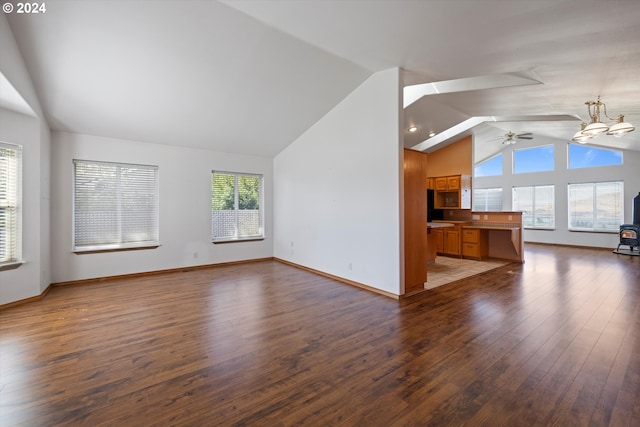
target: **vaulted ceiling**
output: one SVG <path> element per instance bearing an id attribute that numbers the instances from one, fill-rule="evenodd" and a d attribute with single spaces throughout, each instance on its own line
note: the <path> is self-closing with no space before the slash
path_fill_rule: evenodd
<path id="1" fill-rule="evenodd" d="M 374 72 L 394 67 L 403 68 L 405 86 L 436 82 L 431 91 L 406 107 L 403 118 L 405 129 L 414 124 L 419 131 L 405 134 L 405 145 L 430 152 L 470 132 L 488 151 L 501 149 L 496 139 L 508 131 L 523 132 L 568 141 L 588 117 L 584 102 L 601 96 L 611 118 L 622 112 L 626 120 L 640 127 L 640 2 L 629 0 L 546 0 L 524 1 L 484 0 L 367 0 L 143 1 L 46 1 L 47 13 L 36 15 L 6 14 L 52 128 L 65 131 L 273 157 L 304 132 Z M 601 136 L 592 143 L 640 151 L 640 129 L 621 138 Z"/>

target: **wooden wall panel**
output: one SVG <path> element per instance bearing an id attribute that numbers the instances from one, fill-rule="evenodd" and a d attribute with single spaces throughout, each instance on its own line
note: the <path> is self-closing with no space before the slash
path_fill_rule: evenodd
<path id="1" fill-rule="evenodd" d="M 472 135 L 462 139 L 436 151 L 428 155 L 429 163 L 428 172 L 428 176 L 432 177 L 453 175 L 462 174 L 472 175 Z"/>
<path id="2" fill-rule="evenodd" d="M 421 152 L 405 149 L 404 154 L 404 252 L 405 274 L 405 294 L 412 293 L 423 289 L 427 278 L 427 248 L 426 199 L 427 155 Z"/>

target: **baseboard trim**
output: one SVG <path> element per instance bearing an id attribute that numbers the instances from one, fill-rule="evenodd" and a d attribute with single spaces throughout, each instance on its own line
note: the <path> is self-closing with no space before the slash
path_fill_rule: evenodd
<path id="1" fill-rule="evenodd" d="M 179 272 L 185 272 L 202 269 L 216 268 L 226 266 L 259 262 L 264 261 L 276 261 L 297 268 L 349 285 L 390 298 L 398 300 L 406 295 L 401 296 L 341 277 L 275 257 L 268 257 L 264 258 L 260 258 L 203 265 L 190 266 L 167 269 L 125 274 L 61 282 L 52 283 L 39 295 L 34 296 L 0 305 L 0 310 L 42 300 L 49 292 L 52 288 L 69 286 L 88 285 L 102 282 L 110 280 L 117 280 Z"/>
<path id="2" fill-rule="evenodd" d="M 88 284 L 110 280 L 125 279 L 149 276 L 171 273 L 182 272 L 186 272 L 195 270 L 215 268 L 220 267 L 234 265 L 251 263 L 265 261 L 271 261 L 275 259 L 272 257 L 265 258 L 261 258 L 244 260 L 202 265 L 180 267 L 176 268 L 150 271 L 146 272 L 132 273 L 120 275 L 109 276 L 71 281 L 51 283 L 53 287 L 63 286 L 71 286 Z"/>
<path id="3" fill-rule="evenodd" d="M 274 256 L 274 260 L 281 263 L 300 269 L 305 270 L 324 277 L 349 285 L 356 287 L 388 297 L 394 299 L 399 300 L 401 296 L 385 291 L 357 282 L 338 276 L 334 275 L 318 270 L 298 264 L 282 259 L 275 257 Z"/>
<path id="4" fill-rule="evenodd" d="M 589 246 L 569 244 L 557 243 L 538 242 L 530 241 L 524 241 L 525 244 L 531 245 L 535 245 L 563 247 L 571 248 L 584 249 L 606 250 L 610 251 L 614 249 L 610 247 Z"/>
<path id="5" fill-rule="evenodd" d="M 13 307 L 29 303 L 41 301 L 49 292 L 52 288 L 52 285 L 50 283 L 41 294 L 15 301 L 14 301 L 0 305 L 0 311 Z"/>
<path id="6" fill-rule="evenodd" d="M 101 277 L 70 281 L 52 283 L 39 295 L 34 296 L 0 305 L 0 311 L 4 309 L 12 307 L 42 300 L 49 292 L 54 287 L 72 286 L 81 285 L 86 285 L 111 280 L 127 279 L 130 278 L 157 275 L 169 273 L 193 271 L 193 270 L 214 268 L 233 265 L 251 263 L 265 261 L 274 261 L 273 257 L 251 259 L 203 265 L 182 267 L 160 270 Z"/>

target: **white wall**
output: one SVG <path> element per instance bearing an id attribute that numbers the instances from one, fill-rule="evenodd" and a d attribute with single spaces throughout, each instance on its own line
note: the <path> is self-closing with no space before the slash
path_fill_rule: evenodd
<path id="1" fill-rule="evenodd" d="M 230 154 L 204 150 L 59 132 L 52 132 L 52 215 L 53 283 L 160 270 L 261 258 L 272 256 L 273 236 L 271 200 L 272 196 L 272 161 L 268 158 Z M 72 185 L 73 159 L 77 159 L 159 165 L 160 247 L 155 249 L 86 254 L 72 254 Z M 211 190 L 210 181 L 212 169 L 263 174 L 265 193 L 265 221 L 266 239 L 262 241 L 219 244 L 213 245 L 210 238 L 211 230 Z"/>
<path id="2" fill-rule="evenodd" d="M 532 141 L 521 141 L 506 148 L 503 152 L 503 176 L 495 177 L 474 177 L 473 188 L 503 188 L 503 210 L 510 210 L 512 203 L 512 187 L 532 185 L 555 185 L 555 196 L 556 226 L 555 230 L 524 230 L 524 241 L 532 242 L 597 247 L 615 248 L 619 241 L 618 233 L 608 233 L 574 232 L 568 231 L 568 200 L 567 185 L 572 183 L 623 180 L 624 184 L 624 207 L 625 223 L 632 223 L 632 200 L 640 191 L 640 151 L 623 150 L 623 166 L 615 166 L 574 169 L 568 170 L 568 142 L 555 139 L 538 136 Z M 512 150 L 550 144 L 555 145 L 555 170 L 551 172 L 516 174 L 512 174 Z M 640 138 L 630 133 L 624 138 Z"/>
<path id="3" fill-rule="evenodd" d="M 41 290 L 40 285 L 40 204 L 39 189 L 40 183 L 39 164 L 38 122 L 37 118 L 0 108 L 0 140 L 9 143 L 21 145 L 23 149 L 22 205 L 20 213 L 22 220 L 22 252 L 24 263 L 19 268 L 10 270 L 0 271 L 0 303 L 6 303 L 26 298 L 40 294 Z M 36 173 L 27 173 L 32 170 Z"/>
<path id="4" fill-rule="evenodd" d="M 400 93 L 398 68 L 375 73 L 317 123 L 274 158 L 274 256 L 301 265 L 396 294 L 400 294 L 400 229 L 401 143 L 399 135 Z"/>
<path id="5" fill-rule="evenodd" d="M 49 211 L 50 189 L 49 183 L 50 179 L 49 157 L 50 151 L 50 132 L 28 72 L 4 15 L 0 13 L 0 71 L 33 111 L 33 117 L 0 108 L 0 138 L 4 141 L 23 145 L 22 218 L 22 252 L 25 263 L 15 270 L 0 271 L 0 305 L 39 295 L 44 291 L 51 282 L 50 259 L 50 220 Z"/>

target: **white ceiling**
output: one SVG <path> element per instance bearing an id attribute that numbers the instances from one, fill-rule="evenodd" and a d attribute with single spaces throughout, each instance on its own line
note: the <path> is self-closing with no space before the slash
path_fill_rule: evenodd
<path id="1" fill-rule="evenodd" d="M 52 128 L 65 131 L 273 157 L 330 110 L 373 72 L 394 67 L 404 68 L 406 85 L 506 74 L 529 77 L 539 84 L 458 91 L 424 96 L 404 110 L 405 128 L 417 124 L 419 131 L 405 136 L 406 147 L 424 146 L 430 130 L 439 133 L 429 151 L 471 132 L 476 135 L 476 143 L 486 145 L 483 156 L 502 145 L 488 142 L 510 130 L 569 141 L 587 115 L 584 102 L 601 95 L 611 117 L 623 112 L 627 121 L 640 126 L 640 0 L 546 0 L 524 1 L 486 0 L 368 0 L 149 1 L 49 1 L 45 15 L 6 15 L 26 62 Z M 640 130 L 621 138 L 600 136 L 594 144 L 640 150 Z M 481 123 L 464 132 L 448 134 L 447 129 L 475 117 L 500 117 L 500 122 Z"/>

